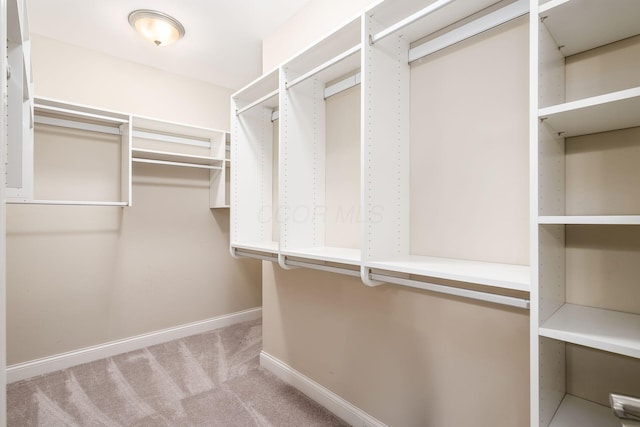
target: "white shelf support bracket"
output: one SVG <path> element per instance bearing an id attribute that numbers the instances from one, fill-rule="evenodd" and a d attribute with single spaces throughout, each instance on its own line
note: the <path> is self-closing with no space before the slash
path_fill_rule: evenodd
<path id="1" fill-rule="evenodd" d="M 375 287 L 387 283 L 383 281 L 373 280 L 371 276 L 372 276 L 371 268 L 362 265 L 361 270 L 361 274 L 360 274 L 362 282 L 367 286 L 371 287 Z"/>
<path id="2" fill-rule="evenodd" d="M 282 269 L 287 270 L 297 269 L 297 266 L 292 266 L 287 264 L 287 261 L 286 256 L 280 253 L 278 255 L 278 263 Z"/>

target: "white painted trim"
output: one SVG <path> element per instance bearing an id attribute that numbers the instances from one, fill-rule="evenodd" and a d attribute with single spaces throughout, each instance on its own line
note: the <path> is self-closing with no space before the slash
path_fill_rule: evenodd
<path id="1" fill-rule="evenodd" d="M 13 365 L 7 367 L 7 384 L 44 374 L 113 356 L 197 334 L 203 333 L 242 322 L 258 319 L 262 317 L 262 307 L 247 310 L 161 330 L 69 352 L 27 362 Z"/>
<path id="2" fill-rule="evenodd" d="M 385 424 L 350 403 L 328 389 L 302 374 L 276 358 L 263 351 L 260 353 L 260 363 L 261 367 L 274 374 L 280 379 L 303 393 L 352 426 L 365 427 L 387 427 Z"/>

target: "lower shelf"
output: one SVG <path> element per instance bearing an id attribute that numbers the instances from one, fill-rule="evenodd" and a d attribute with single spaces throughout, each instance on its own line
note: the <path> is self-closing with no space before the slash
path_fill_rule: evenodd
<path id="1" fill-rule="evenodd" d="M 597 349 L 640 359 L 640 315 L 570 304 L 565 304 L 539 327 L 539 332 L 541 336 Z"/>
<path id="2" fill-rule="evenodd" d="M 621 427 L 621 422 L 613 413 L 611 408 L 598 404 L 567 394 L 562 401 L 554 417 L 548 427 Z"/>

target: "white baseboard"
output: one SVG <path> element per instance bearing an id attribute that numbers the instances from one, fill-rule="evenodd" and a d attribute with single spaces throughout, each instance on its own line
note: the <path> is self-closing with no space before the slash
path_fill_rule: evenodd
<path id="1" fill-rule="evenodd" d="M 352 426 L 361 427 L 387 427 L 385 424 L 353 405 L 336 394 L 287 365 L 276 358 L 262 351 L 260 355 L 260 363 L 262 367 L 275 375 L 283 381 L 287 383 L 303 393 L 312 399 Z"/>
<path id="2" fill-rule="evenodd" d="M 202 333 L 243 322 L 257 319 L 262 316 L 262 307 L 247 310 L 166 329 L 77 350 L 27 362 L 8 366 L 6 371 L 8 384 L 14 382 L 105 358 L 159 344 L 193 335 Z"/>

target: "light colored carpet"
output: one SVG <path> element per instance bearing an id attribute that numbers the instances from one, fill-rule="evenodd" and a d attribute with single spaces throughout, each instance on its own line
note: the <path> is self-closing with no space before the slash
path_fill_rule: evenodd
<path id="1" fill-rule="evenodd" d="M 8 385 L 8 426 L 134 426 L 138 427 L 189 426 L 257 426 L 262 427 L 297 426 L 345 426 L 343 422 L 299 392 L 259 367 L 259 353 L 262 346 L 261 321 L 252 321 L 82 365 Z"/>

